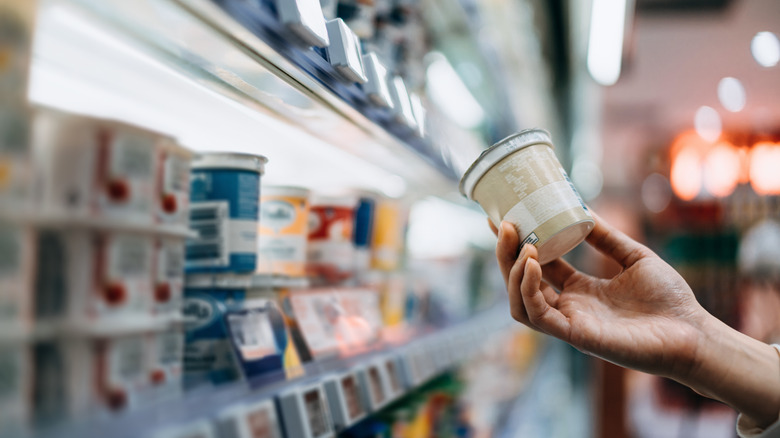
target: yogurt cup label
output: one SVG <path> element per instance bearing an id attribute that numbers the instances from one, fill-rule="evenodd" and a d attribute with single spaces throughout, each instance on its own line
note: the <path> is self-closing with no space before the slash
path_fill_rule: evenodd
<path id="1" fill-rule="evenodd" d="M 307 244 L 308 218 L 310 210 L 307 191 L 300 189 L 300 193 L 296 194 L 294 189 L 274 188 L 268 188 L 260 201 L 260 221 L 258 231 L 258 251 L 257 272 L 298 277 L 305 275 L 305 266 L 307 255 Z"/>
<path id="2" fill-rule="evenodd" d="M 190 228 L 198 233 L 198 237 L 187 242 L 187 271 L 214 271 L 253 272 L 256 267 L 257 233 L 258 222 L 260 173 L 246 170 L 230 169 L 197 169 L 192 172 L 191 187 Z"/>

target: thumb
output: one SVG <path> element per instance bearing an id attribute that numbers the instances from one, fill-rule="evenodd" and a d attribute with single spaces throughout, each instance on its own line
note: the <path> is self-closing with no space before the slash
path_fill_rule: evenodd
<path id="1" fill-rule="evenodd" d="M 654 254 L 651 250 L 627 236 L 622 232 L 608 224 L 595 214 L 592 214 L 596 224 L 593 229 L 586 239 L 589 244 L 608 257 L 610 257 L 624 267 L 629 267 L 641 259 Z"/>

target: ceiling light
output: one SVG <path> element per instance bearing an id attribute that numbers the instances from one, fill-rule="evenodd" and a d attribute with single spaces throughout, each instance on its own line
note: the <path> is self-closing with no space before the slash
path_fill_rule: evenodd
<path id="1" fill-rule="evenodd" d="M 607 86 L 615 84 L 620 76 L 621 68 L 626 14 L 627 0 L 593 0 L 589 36 L 587 60 L 588 71 L 597 83 Z"/>

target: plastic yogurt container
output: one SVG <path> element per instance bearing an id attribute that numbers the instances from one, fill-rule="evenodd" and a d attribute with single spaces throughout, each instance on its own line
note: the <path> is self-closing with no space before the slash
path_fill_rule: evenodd
<path id="1" fill-rule="evenodd" d="M 187 272 L 219 272 L 250 273 L 256 270 L 257 234 L 259 216 L 260 178 L 263 173 L 267 158 L 257 155 L 234 153 L 211 153 L 197 156 L 192 164 L 190 199 L 190 228 L 198 234 L 198 238 L 187 241 L 186 266 Z"/>
<path id="2" fill-rule="evenodd" d="M 523 244 L 530 243 L 537 246 L 540 264 L 545 264 L 565 254 L 583 241 L 596 224 L 555 155 L 549 133 L 540 129 L 528 129 L 512 135 L 500 141 L 484 151 L 465 173 L 460 182 L 460 191 L 466 197 L 479 203 L 497 227 L 502 220 L 510 221 L 517 229 Z"/>
<path id="3" fill-rule="evenodd" d="M 307 253 L 308 224 L 310 207 L 309 202 L 310 190 L 298 187 L 273 186 L 264 187 L 260 202 L 260 221 L 258 231 L 258 256 L 256 272 L 298 277 L 304 276 Z"/>
<path id="4" fill-rule="evenodd" d="M 357 196 L 342 196 L 338 197 L 322 196 L 314 196 L 311 201 L 308 229 L 308 238 L 307 259 L 311 269 L 327 277 L 329 273 L 338 276 L 352 274 L 354 270 L 354 257 L 355 251 L 353 242 L 354 216 L 357 200 Z"/>

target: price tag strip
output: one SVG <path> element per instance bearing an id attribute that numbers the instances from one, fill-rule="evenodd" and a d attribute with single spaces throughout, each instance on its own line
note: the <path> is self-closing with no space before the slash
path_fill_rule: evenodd
<path id="1" fill-rule="evenodd" d="M 333 418 L 334 425 L 337 430 L 341 430 L 346 428 L 365 417 L 366 413 L 360 392 L 360 385 L 358 377 L 355 372 L 348 372 L 341 375 L 334 376 L 329 378 L 324 381 L 324 386 Z"/>
<path id="2" fill-rule="evenodd" d="M 320 383 L 307 386 L 293 388 L 281 394 L 278 399 L 281 413 L 284 420 L 284 426 L 287 437 L 304 438 L 328 438 L 335 437 L 330 413 L 323 388 Z"/>
<path id="3" fill-rule="evenodd" d="M 221 412 L 215 420 L 215 425 L 217 436 L 221 438 L 282 438 L 281 432 L 275 406 L 272 400 L 266 399 L 261 401 L 245 404 L 240 404 L 229 408 Z"/>

